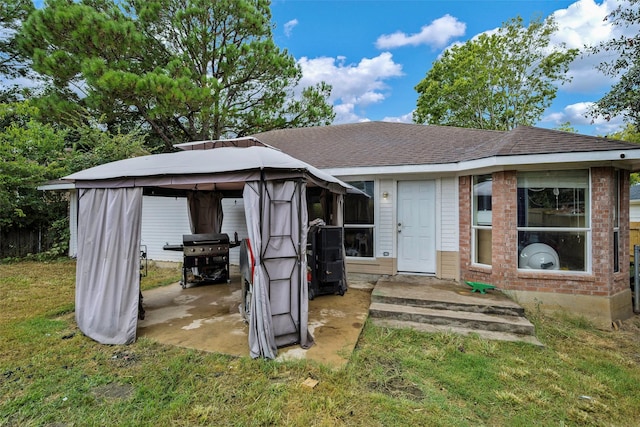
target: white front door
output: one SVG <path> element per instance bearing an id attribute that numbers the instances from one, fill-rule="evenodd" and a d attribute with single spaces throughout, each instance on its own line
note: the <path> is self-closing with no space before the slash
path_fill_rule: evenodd
<path id="1" fill-rule="evenodd" d="M 398 181 L 398 203 L 397 222 L 398 250 L 397 268 L 399 272 L 435 273 L 436 265 L 435 186 L 435 181 Z"/>

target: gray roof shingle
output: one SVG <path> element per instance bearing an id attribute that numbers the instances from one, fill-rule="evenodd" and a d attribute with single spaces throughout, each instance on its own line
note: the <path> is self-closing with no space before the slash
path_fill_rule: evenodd
<path id="1" fill-rule="evenodd" d="M 292 156 L 320 168 L 445 164 L 501 156 L 626 150 L 640 150 L 640 145 L 598 137 L 526 126 L 522 126 L 510 131 L 485 130 L 429 125 L 383 122 L 364 122 L 327 126 L 275 130 L 251 135 L 260 141 L 278 148 Z"/>

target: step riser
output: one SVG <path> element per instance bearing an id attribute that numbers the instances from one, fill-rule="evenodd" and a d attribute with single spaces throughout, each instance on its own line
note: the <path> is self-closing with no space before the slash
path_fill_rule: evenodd
<path id="1" fill-rule="evenodd" d="M 525 312 L 523 308 L 519 307 L 505 307 L 485 305 L 460 304 L 448 302 L 430 301 L 422 299 L 399 298 L 390 296 L 376 295 L 374 291 L 372 295 L 372 302 L 381 303 L 436 309 L 456 311 L 489 314 L 509 316 L 523 317 Z"/>
<path id="2" fill-rule="evenodd" d="M 393 319 L 371 318 L 373 324 L 384 328 L 405 329 L 411 329 L 422 332 L 433 333 L 459 334 L 464 336 L 475 335 L 483 339 L 492 340 L 514 342 L 522 342 L 541 347 L 545 346 L 533 335 L 529 335 L 513 334 L 508 332 L 492 331 L 455 327 L 448 325 L 435 325 L 431 324 L 392 320 Z"/>
<path id="3" fill-rule="evenodd" d="M 368 314 L 374 318 L 388 319 L 430 324 L 444 326 L 450 326 L 489 331 L 508 332 L 521 335 L 535 335 L 535 329 L 533 325 L 519 325 L 497 322 L 464 319 L 464 313 L 458 318 L 446 317 L 442 317 L 435 315 L 390 311 L 371 308 Z"/>

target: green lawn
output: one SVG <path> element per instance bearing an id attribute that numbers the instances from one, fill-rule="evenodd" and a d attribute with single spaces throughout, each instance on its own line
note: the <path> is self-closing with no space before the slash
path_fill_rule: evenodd
<path id="1" fill-rule="evenodd" d="M 109 346 L 96 343 L 78 331 L 73 318 L 75 263 L 68 261 L 46 263 L 24 262 L 0 265 L 0 426 L 22 426 L 149 425 L 153 426 L 230 425 L 272 425 L 315 426 L 354 425 L 462 426 L 601 425 L 628 426 L 640 424 L 640 318 L 629 319 L 618 331 L 599 331 L 583 320 L 564 316 L 550 318 L 534 312 L 529 314 L 545 347 L 489 341 L 449 334 L 430 334 L 379 328 L 368 322 L 348 365 L 338 370 L 308 361 L 279 362 L 232 357 L 161 345 L 144 338 L 129 346 Z M 142 288 L 147 288 L 177 281 L 180 271 L 151 268 Z M 308 377 L 319 381 L 313 389 L 302 384 Z"/>

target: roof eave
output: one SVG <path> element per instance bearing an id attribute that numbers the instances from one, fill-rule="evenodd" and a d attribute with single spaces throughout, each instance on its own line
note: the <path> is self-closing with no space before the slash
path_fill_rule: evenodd
<path id="1" fill-rule="evenodd" d="M 620 167 L 635 171 L 640 171 L 640 148 L 638 149 L 603 151 L 533 154 L 506 156 L 495 156 L 461 162 L 449 163 L 405 165 L 397 165 L 362 167 L 332 168 L 322 169 L 327 173 L 334 176 L 390 175 L 428 173 L 432 174 L 437 173 L 445 174 L 452 173 L 458 174 L 471 171 L 492 169 L 501 170 L 508 168 L 515 168 L 532 165 L 551 167 L 558 165 L 576 164 L 593 166 L 615 163 Z"/>

